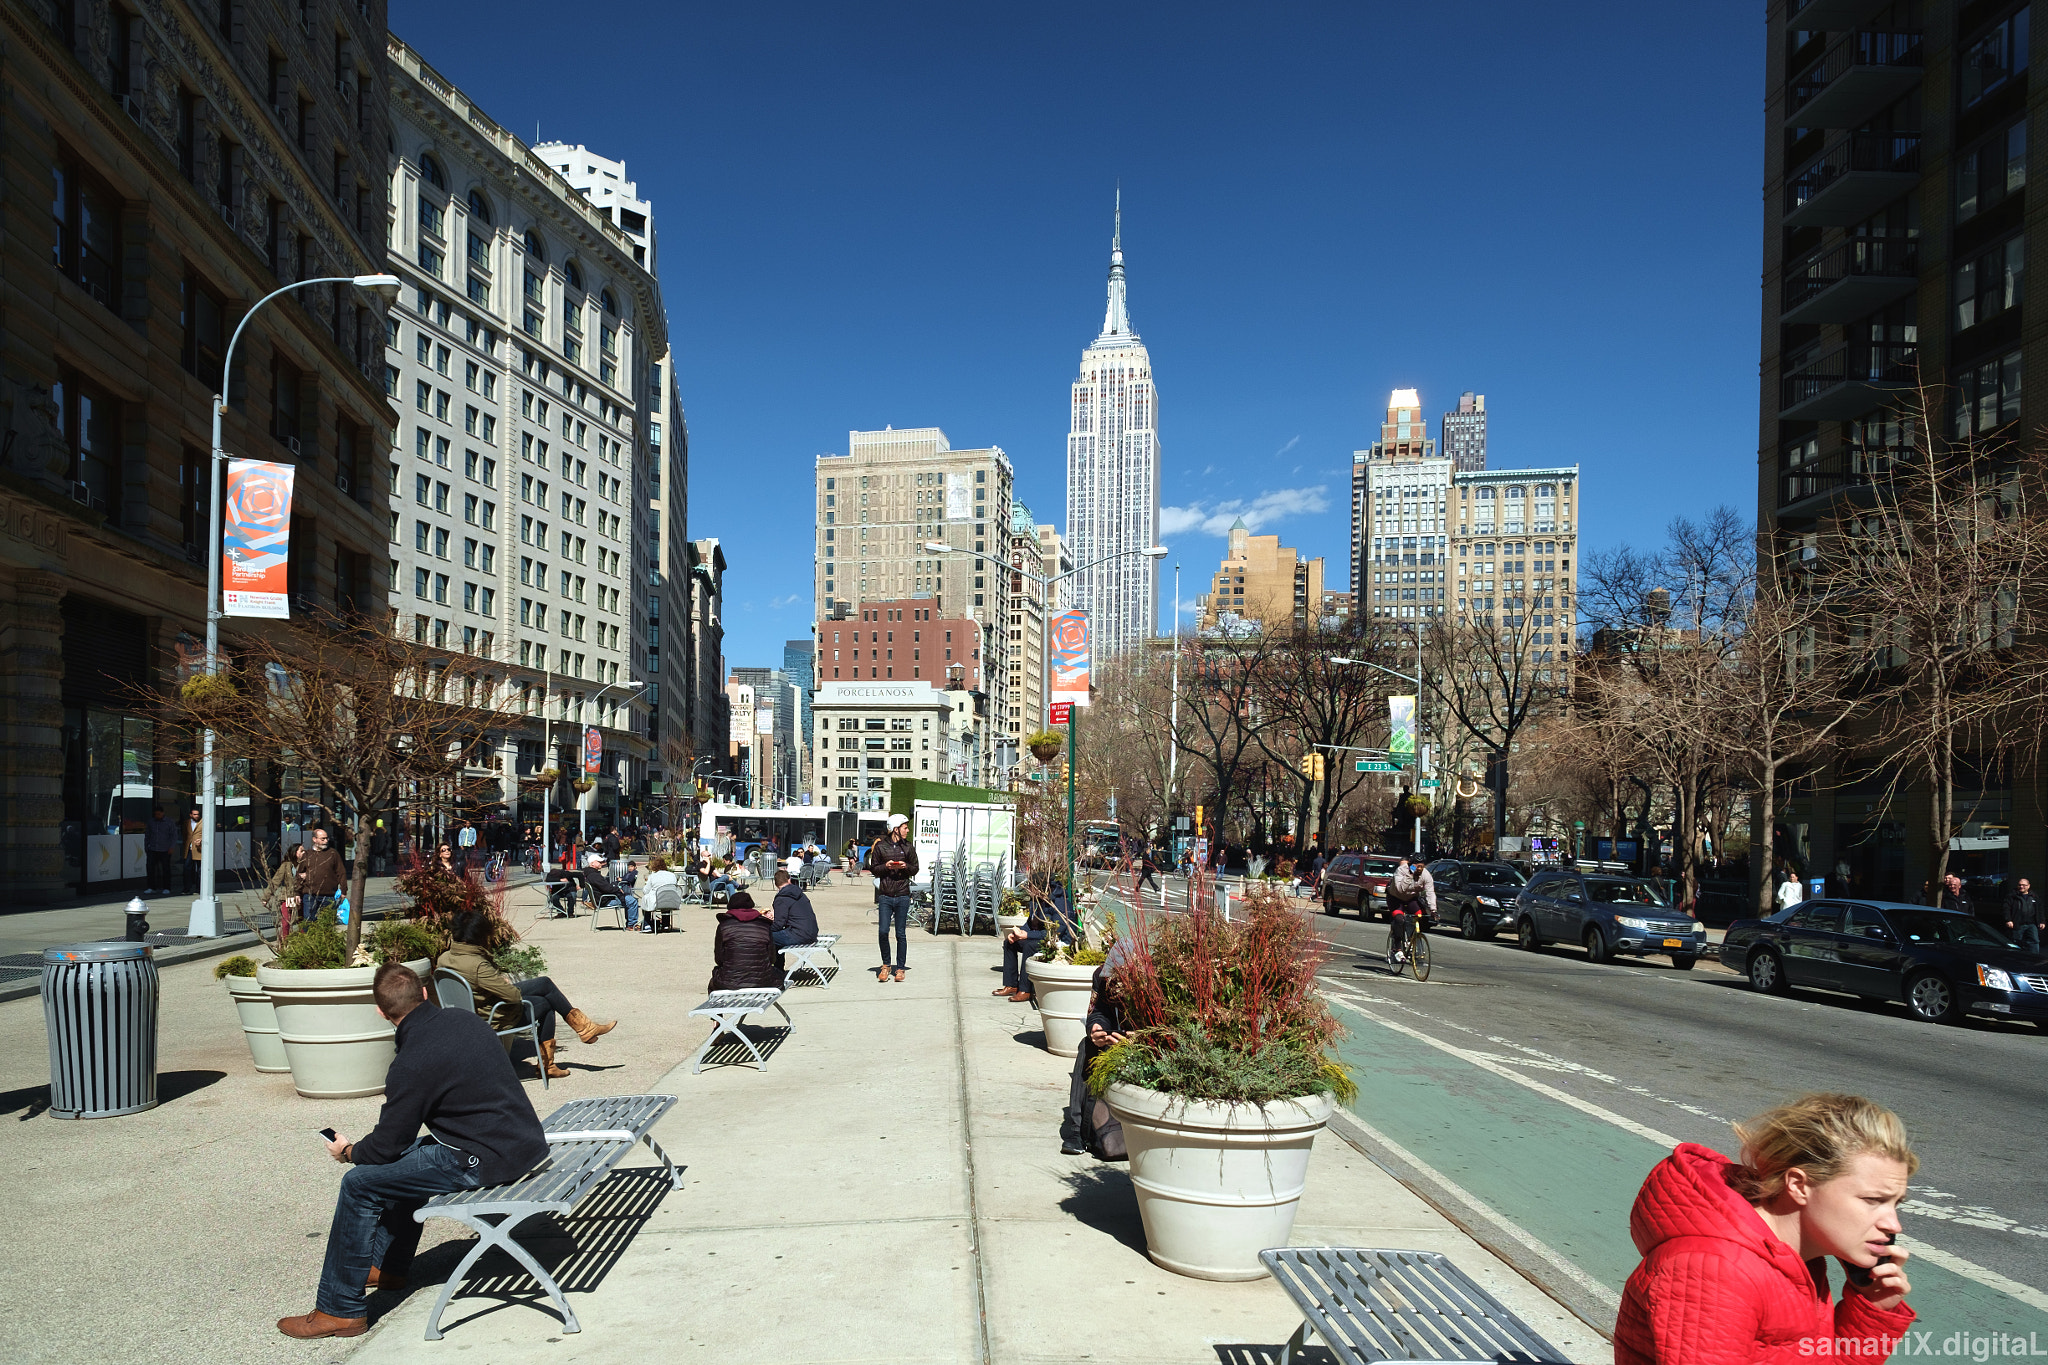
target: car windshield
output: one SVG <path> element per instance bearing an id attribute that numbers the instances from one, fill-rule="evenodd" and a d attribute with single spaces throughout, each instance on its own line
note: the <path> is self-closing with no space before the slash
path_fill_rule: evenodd
<path id="1" fill-rule="evenodd" d="M 1644 882 L 1615 879 L 1588 879 L 1587 886 L 1593 902 L 1661 906 L 1667 904 L 1653 887 Z"/>
<path id="2" fill-rule="evenodd" d="M 1366 860 L 1365 871 L 1376 874 L 1389 874 L 1399 869 L 1403 864 L 1399 858 L 1387 857 L 1371 857 Z"/>
<path id="3" fill-rule="evenodd" d="M 1525 880 L 1520 873 L 1509 867 L 1480 865 L 1467 867 L 1467 879 L 1472 885 L 1515 887 L 1523 885 Z"/>
<path id="4" fill-rule="evenodd" d="M 2017 946 L 2001 933 L 1967 915 L 1927 911 L 1906 910 L 1886 912 L 1893 925 L 1910 942 L 1955 944 L 1960 946 L 2009 949 Z"/>

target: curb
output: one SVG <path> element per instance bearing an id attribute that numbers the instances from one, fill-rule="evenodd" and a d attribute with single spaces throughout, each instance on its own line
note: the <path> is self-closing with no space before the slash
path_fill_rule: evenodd
<path id="1" fill-rule="evenodd" d="M 1616 1306 L 1560 1272 L 1553 1259 L 1532 1247 L 1482 1208 L 1475 1208 L 1456 1186 L 1439 1182 L 1382 1147 L 1353 1114 L 1340 1106 L 1334 1111 L 1327 1127 L 1465 1234 L 1575 1316 L 1603 1340 L 1612 1341 Z"/>

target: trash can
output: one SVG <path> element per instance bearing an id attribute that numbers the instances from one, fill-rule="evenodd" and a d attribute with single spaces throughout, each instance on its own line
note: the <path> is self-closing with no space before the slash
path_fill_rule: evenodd
<path id="1" fill-rule="evenodd" d="M 139 1112 L 156 1107 L 159 983 L 151 945 L 116 941 L 52 947 L 44 950 L 42 993 L 50 1052 L 51 1116 L 64 1119 L 108 1117 Z"/>

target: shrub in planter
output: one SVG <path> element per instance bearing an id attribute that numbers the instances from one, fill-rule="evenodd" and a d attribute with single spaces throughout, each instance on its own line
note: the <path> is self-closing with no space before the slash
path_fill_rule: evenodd
<path id="1" fill-rule="evenodd" d="M 1315 975 L 1326 949 L 1278 890 L 1260 885 L 1248 891 L 1245 917 L 1233 923 L 1209 908 L 1162 921 L 1139 918 L 1111 976 L 1125 1023 L 1126 1039 L 1094 1059 L 1089 1080 L 1122 1123 L 1151 1259 L 1180 1273 L 1216 1280 L 1263 1277 L 1258 1250 L 1288 1243 L 1312 1144 L 1336 1102 L 1352 1098 L 1356 1088 L 1333 1049 L 1342 1031 L 1315 989 Z"/>
<path id="2" fill-rule="evenodd" d="M 335 909 L 330 906 L 322 910 L 315 921 L 300 923 L 280 947 L 271 967 L 289 970 L 328 970 L 345 968 L 351 965 L 347 943 L 341 931 Z"/>
<path id="3" fill-rule="evenodd" d="M 379 1094 L 395 1050 L 393 1026 L 378 1013 L 373 996 L 374 963 L 354 961 L 331 906 L 314 921 L 300 925 L 284 944 L 276 960 L 258 967 L 257 979 L 275 1011 L 280 1040 L 298 1093 L 308 1098 L 348 1098 Z M 401 921 L 380 924 L 368 947 L 392 953 L 416 951 L 425 945 L 428 926 Z M 403 960 L 424 977 L 431 957 L 424 953 Z"/>
<path id="4" fill-rule="evenodd" d="M 1050 730 L 1039 730 L 1027 736 L 1024 742 L 1027 749 L 1042 763 L 1048 762 L 1058 755 L 1065 745 L 1065 736 L 1063 732 Z"/>
<path id="5" fill-rule="evenodd" d="M 400 920 L 388 919 L 378 923 L 370 938 L 370 955 L 379 963 L 416 961 L 423 958 L 431 962 L 447 947 L 447 940 L 439 925 L 425 920 Z"/>
<path id="6" fill-rule="evenodd" d="M 213 975 L 216 980 L 221 980 L 231 976 L 252 978 L 256 975 L 257 965 L 253 959 L 243 954 L 238 954 L 225 959 L 216 966 Z"/>

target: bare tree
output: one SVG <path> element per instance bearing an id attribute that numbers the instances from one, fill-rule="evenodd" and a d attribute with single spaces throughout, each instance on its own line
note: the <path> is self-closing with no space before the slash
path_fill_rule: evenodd
<path id="1" fill-rule="evenodd" d="M 315 617 L 278 626 L 265 641 L 226 659 L 221 674 L 197 676 L 157 699 L 170 722 L 192 732 L 211 727 L 223 751 L 252 759 L 251 786 L 270 801 L 284 801 L 286 773 L 319 786 L 321 811 L 352 833 L 357 854 L 348 895 L 357 910 L 346 931 L 351 953 L 360 940 L 371 831 L 378 817 L 415 789 L 434 790 L 447 799 L 481 798 L 497 790 L 497 778 L 468 777 L 490 733 L 517 721 L 499 707 L 504 681 L 491 660 L 426 647 L 343 618 Z"/>
<path id="2" fill-rule="evenodd" d="M 1520 736 L 1535 720 L 1558 709 L 1569 684 L 1568 650 L 1540 646 L 1535 615 L 1518 605 L 1518 598 L 1481 598 L 1464 616 L 1443 615 L 1427 623 L 1422 664 L 1427 706 L 1445 719 L 1446 748 L 1453 754 L 1483 753 L 1493 789 L 1493 823 L 1495 840 L 1507 832 L 1507 776 Z"/>
<path id="3" fill-rule="evenodd" d="M 1266 722 L 1253 735 L 1266 757 L 1286 772 L 1285 782 L 1291 790 L 1295 829 L 1306 839 L 1320 836 L 1346 798 L 1368 778 L 1355 770 L 1353 750 L 1387 742 L 1388 714 L 1384 699 L 1389 690 L 1387 677 L 1376 670 L 1332 662 L 1338 658 L 1369 657 L 1383 651 L 1382 632 L 1368 617 L 1366 634 L 1313 633 L 1283 637 L 1276 645 L 1259 677 L 1259 712 Z M 1315 779 L 1316 766 L 1302 760 L 1320 755 L 1322 780 Z"/>
<path id="4" fill-rule="evenodd" d="M 1184 638 L 1181 643 L 1179 718 L 1173 739 L 1183 757 L 1206 779 L 1216 810 L 1215 836 L 1220 839 L 1229 805 L 1263 757 L 1256 733 L 1265 722 L 1263 677 L 1280 640 L 1262 635 L 1240 639 Z"/>

